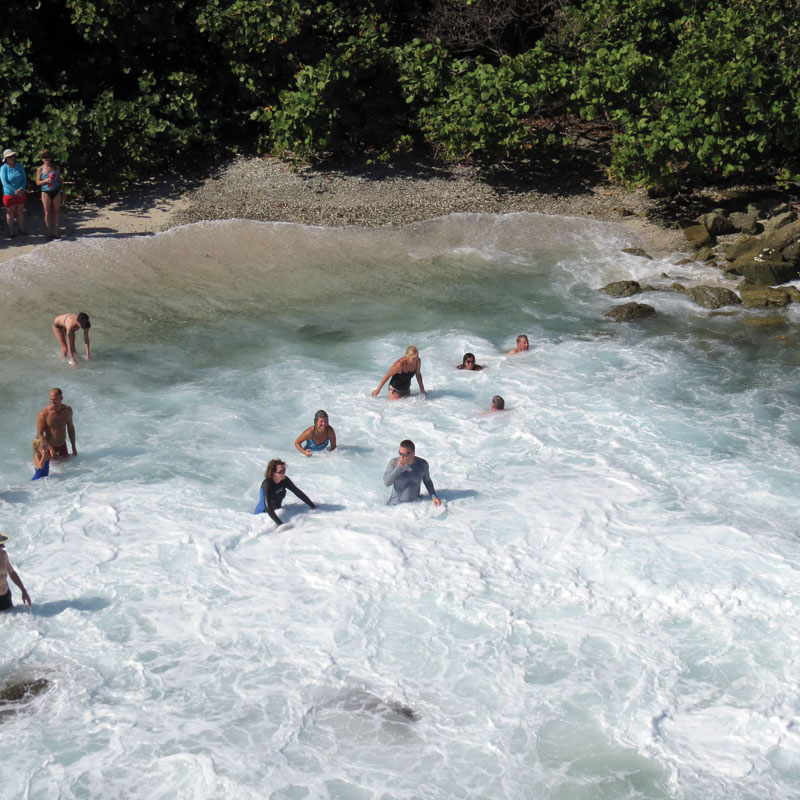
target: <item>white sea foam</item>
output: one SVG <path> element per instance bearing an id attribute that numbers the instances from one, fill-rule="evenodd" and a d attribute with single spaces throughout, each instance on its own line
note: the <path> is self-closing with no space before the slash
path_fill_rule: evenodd
<path id="1" fill-rule="evenodd" d="M 633 276 L 644 283 L 678 268 L 620 252 L 635 242 L 613 225 L 535 215 L 457 215 L 391 232 L 241 222 L 201 224 L 146 238 L 65 242 L 11 262 L 1 276 L 3 320 L 1 526 L 14 537 L 7 548 L 37 605 L 1 617 L 0 678 L 47 677 L 51 688 L 4 718 L 4 797 L 291 798 L 793 798 L 800 782 L 800 749 L 796 732 L 800 647 L 796 477 L 800 466 L 794 336 L 744 328 L 736 318 L 710 317 L 678 296 L 658 295 L 658 318 L 643 326 L 618 326 L 602 317 L 612 300 L 594 291 L 606 281 Z M 31 484 L 30 447 L 36 414 L 56 384 L 74 409 L 80 457 Z M 415 441 L 446 504 L 387 507 L 382 471 L 406 436 Z M 276 455 L 321 509 L 312 512 L 289 495 L 282 529 L 253 512 L 265 463 Z M 387 368 L 412 343 L 420 348 L 428 397 L 395 403 L 369 397 Z M 91 313 L 94 361 L 72 368 L 59 361 L 49 321 L 65 309 Z M 318 408 L 327 409 L 341 447 L 306 459 L 292 445 Z M 454 369 L 467 349 L 487 368 L 472 374 Z M 505 356 L 520 331 L 530 335 L 529 354 Z M 483 414 L 497 392 L 505 397 L 509 412 Z M 705 266 L 682 266 L 680 274 L 703 277 Z"/>

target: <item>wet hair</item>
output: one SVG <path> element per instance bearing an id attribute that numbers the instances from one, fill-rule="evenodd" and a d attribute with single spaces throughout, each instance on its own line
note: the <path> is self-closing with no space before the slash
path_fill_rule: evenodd
<path id="1" fill-rule="evenodd" d="M 38 436 L 33 439 L 32 445 L 33 447 L 33 454 L 37 454 L 43 442 L 42 437 Z"/>
<path id="2" fill-rule="evenodd" d="M 89 329 L 91 326 L 88 315 L 84 312 L 77 313 L 77 320 L 82 329 Z"/>
<path id="3" fill-rule="evenodd" d="M 399 446 L 405 448 L 410 451 L 415 452 L 415 446 L 412 440 L 407 439 L 401 441 Z"/>
<path id="4" fill-rule="evenodd" d="M 267 468 L 265 472 L 265 479 L 271 480 L 275 470 L 277 466 L 283 465 L 284 467 L 286 466 L 285 462 L 280 459 L 273 459 L 269 461 Z"/>
<path id="5" fill-rule="evenodd" d="M 504 410 L 505 406 L 505 402 L 503 396 L 497 395 L 492 398 L 492 405 L 495 410 Z"/>
<path id="6" fill-rule="evenodd" d="M 409 345 L 406 350 L 404 357 L 407 358 L 412 357 L 419 358 L 419 352 L 416 346 L 412 345 Z"/>
<path id="7" fill-rule="evenodd" d="M 518 345 L 522 339 L 526 340 L 528 340 L 528 336 L 525 334 L 521 334 L 516 337 L 516 341 Z"/>
<path id="8" fill-rule="evenodd" d="M 327 412 L 324 410 L 319 410 L 315 413 L 314 420 L 315 426 L 319 419 L 324 419 L 327 421 L 329 418 Z"/>
<path id="9" fill-rule="evenodd" d="M 476 360 L 475 354 L 468 352 L 464 354 L 462 361 L 462 365 L 466 364 L 467 359 L 472 359 L 473 362 L 475 362 Z"/>
<path id="10" fill-rule="evenodd" d="M 61 389 L 57 387 L 53 387 L 51 390 L 51 392 L 55 391 L 56 392 L 63 397 L 63 393 Z"/>

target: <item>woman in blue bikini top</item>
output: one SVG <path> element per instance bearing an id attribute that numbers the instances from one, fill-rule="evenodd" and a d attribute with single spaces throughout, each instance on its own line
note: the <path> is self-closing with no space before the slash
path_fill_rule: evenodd
<path id="1" fill-rule="evenodd" d="M 336 436 L 334 430 L 328 423 L 328 415 L 326 411 L 318 410 L 314 418 L 314 425 L 304 430 L 296 439 L 295 446 L 300 452 L 309 457 L 315 452 L 320 452 L 329 447 L 331 451 L 336 450 Z"/>

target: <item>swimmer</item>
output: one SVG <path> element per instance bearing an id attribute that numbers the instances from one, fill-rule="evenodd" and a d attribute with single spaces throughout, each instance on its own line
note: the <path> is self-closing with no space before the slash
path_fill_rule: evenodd
<path id="1" fill-rule="evenodd" d="M 468 352 L 465 353 L 461 364 L 457 365 L 457 369 L 475 371 L 483 370 L 483 366 L 476 363 L 476 358 L 474 354 Z"/>
<path id="2" fill-rule="evenodd" d="M 83 330 L 86 360 L 91 360 L 89 336 L 88 331 L 91 326 L 88 315 L 84 312 L 77 314 L 65 313 L 55 318 L 52 326 L 54 334 L 61 348 L 62 359 L 69 357 L 69 363 L 74 366 L 78 363 L 75 348 L 75 334 L 79 329 Z"/>
<path id="3" fill-rule="evenodd" d="M 0 611 L 4 611 L 12 608 L 13 606 L 11 590 L 8 585 L 8 577 L 12 580 L 21 591 L 22 600 L 30 607 L 32 605 L 30 597 L 19 576 L 12 566 L 5 550 L 5 543 L 10 539 L 7 535 L 0 533 Z"/>
<path id="4" fill-rule="evenodd" d="M 529 349 L 529 343 L 527 335 L 521 334 L 516 337 L 516 345 L 515 349 L 508 351 L 508 355 L 516 354 L 528 351 Z"/>
<path id="5" fill-rule="evenodd" d="M 42 437 L 37 436 L 33 441 L 33 458 L 35 469 L 35 473 L 31 480 L 37 480 L 49 476 L 49 468 L 51 455 L 49 447 Z"/>
<path id="6" fill-rule="evenodd" d="M 492 398 L 490 408 L 490 412 L 505 411 L 505 401 L 503 397 L 499 395 L 497 395 Z"/>
<path id="7" fill-rule="evenodd" d="M 392 486 L 392 491 L 388 504 L 395 504 L 417 500 L 420 496 L 420 486 L 423 481 L 435 507 L 441 505 L 441 501 L 437 496 L 429 472 L 429 466 L 427 461 L 415 456 L 415 444 L 409 439 L 401 441 L 399 446 L 398 457 L 391 459 L 384 474 L 384 482 L 386 486 Z"/>
<path id="8" fill-rule="evenodd" d="M 265 474 L 265 478 L 261 485 L 259 502 L 254 512 L 256 514 L 266 512 L 275 523 L 280 526 L 282 522 L 274 510 L 281 508 L 287 488 L 312 509 L 317 507 L 286 475 L 286 463 L 279 459 L 273 459 L 269 463 Z"/>
<path id="9" fill-rule="evenodd" d="M 328 423 L 328 415 L 326 411 L 318 410 L 314 418 L 314 425 L 304 430 L 295 441 L 295 447 L 306 456 L 311 457 L 313 452 L 321 452 L 329 446 L 330 451 L 336 450 L 336 436 L 334 430 Z"/>
<path id="10" fill-rule="evenodd" d="M 389 399 L 393 401 L 410 396 L 410 387 L 411 379 L 415 376 L 422 395 L 426 395 L 421 374 L 421 361 L 418 350 L 415 346 L 411 345 L 407 349 L 405 355 L 396 361 L 382 379 L 377 389 L 371 392 L 373 397 L 378 396 L 385 383 L 389 380 Z"/>
<path id="11" fill-rule="evenodd" d="M 73 412 L 70 406 L 62 404 L 63 394 L 59 388 L 53 388 L 49 394 L 50 404 L 39 412 L 37 420 L 37 436 L 45 442 L 50 452 L 51 459 L 67 458 L 69 454 L 66 441 L 68 433 L 72 448 L 72 456 L 77 455 L 75 430 L 73 423 Z"/>

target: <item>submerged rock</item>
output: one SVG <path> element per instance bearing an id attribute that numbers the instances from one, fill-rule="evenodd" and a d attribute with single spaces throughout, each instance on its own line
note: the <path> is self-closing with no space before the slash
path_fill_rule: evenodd
<path id="1" fill-rule="evenodd" d="M 776 287 L 760 284 L 742 284 L 739 288 L 743 305 L 747 307 L 785 306 L 794 300 L 800 293 L 795 287 Z"/>
<path id="2" fill-rule="evenodd" d="M 643 304 L 630 302 L 612 308 L 604 314 L 617 322 L 637 321 L 652 318 L 656 313 L 655 308 L 647 304 Z"/>
<path id="3" fill-rule="evenodd" d="M 643 258 L 647 259 L 652 260 L 652 256 L 649 255 L 644 249 L 640 248 L 622 248 L 622 252 Z"/>
<path id="4" fill-rule="evenodd" d="M 713 309 L 740 304 L 742 301 L 736 293 L 729 289 L 722 287 L 718 287 L 703 285 L 687 288 L 685 292 L 695 303 L 706 308 Z"/>
<path id="5" fill-rule="evenodd" d="M 781 327 L 787 325 L 786 319 L 782 316 L 778 314 L 772 314 L 772 315 L 760 317 L 748 317 L 743 320 L 743 324 L 749 327 Z"/>
<path id="6" fill-rule="evenodd" d="M 7 704 L 19 702 L 29 696 L 35 696 L 43 692 L 49 687 L 50 683 L 47 679 L 40 678 L 38 679 L 26 679 L 9 682 L 0 687 L 0 707 Z"/>
<path id="7" fill-rule="evenodd" d="M 623 280 L 609 283 L 599 290 L 613 297 L 628 297 L 641 292 L 640 284 L 636 281 L 630 280 Z"/>

